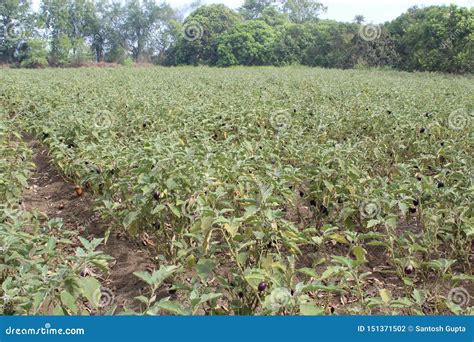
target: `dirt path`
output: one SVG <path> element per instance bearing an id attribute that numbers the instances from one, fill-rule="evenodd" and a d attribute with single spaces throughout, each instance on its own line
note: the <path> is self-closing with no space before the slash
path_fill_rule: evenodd
<path id="1" fill-rule="evenodd" d="M 47 215 L 49 219 L 56 218 L 63 219 L 65 229 L 79 232 L 81 236 L 89 239 L 103 237 L 108 225 L 93 212 L 93 199 L 91 194 L 87 193 L 78 198 L 74 190 L 74 184 L 68 183 L 58 169 L 52 165 L 48 152 L 43 145 L 29 136 L 25 136 L 25 140 L 33 151 L 34 155 L 33 161 L 37 167 L 29 181 L 29 188 L 24 190 L 23 203 L 27 210 L 37 210 Z M 117 305 L 119 312 L 123 306 L 134 308 L 137 302 L 132 299 L 141 294 L 144 285 L 132 272 L 154 269 L 153 259 L 150 251 L 140 243 L 132 240 L 123 234 L 111 233 L 106 245 L 101 245 L 100 249 L 115 259 L 112 263 L 110 272 L 102 282 L 102 286 L 110 290 L 113 294 L 113 304 Z"/>

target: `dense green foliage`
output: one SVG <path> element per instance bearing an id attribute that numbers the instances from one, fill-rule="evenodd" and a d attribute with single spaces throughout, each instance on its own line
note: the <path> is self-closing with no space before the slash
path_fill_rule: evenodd
<path id="1" fill-rule="evenodd" d="M 474 68 L 474 16 L 473 9 L 451 7 L 430 7 L 423 10 L 412 9 L 389 24 L 387 27 L 396 45 L 396 50 L 400 55 L 400 67 L 409 70 L 440 70 L 448 72 L 472 72 Z"/>
<path id="2" fill-rule="evenodd" d="M 220 36 L 218 47 L 218 65 L 222 66 L 243 65 L 249 66 L 260 65 L 266 65 L 271 64 L 271 47 L 274 43 L 275 37 L 275 33 L 269 25 L 262 21 L 245 21 L 238 24 L 224 34 Z"/>
<path id="3" fill-rule="evenodd" d="M 145 232 L 156 237 L 157 272 L 135 274 L 150 286 L 150 292 L 138 298 L 147 314 L 170 312 L 181 314 L 288 314 L 405 313 L 414 314 L 473 313 L 472 308 L 455 305 L 449 298 L 450 289 L 472 282 L 474 159 L 472 107 L 474 88 L 472 78 L 379 71 L 343 71 L 303 68 L 246 68 L 218 69 L 190 68 L 23 70 L 5 70 L 0 74 L 1 100 L 7 113 L 16 113 L 15 123 L 47 144 L 52 158 L 65 174 L 94 193 L 98 213 L 112 221 L 112 228 L 134 235 Z M 154 296 L 172 283 L 180 301 Z"/>
<path id="4" fill-rule="evenodd" d="M 381 25 L 364 24 L 364 17 L 358 14 L 351 23 L 319 19 L 320 14 L 327 9 L 316 0 L 246 0 L 241 8 L 235 11 L 223 5 L 207 5 L 197 8 L 184 18 L 181 12 L 164 3 L 159 5 L 154 0 L 127 0 L 122 3 L 109 0 L 42 0 L 39 13 L 32 12 L 26 0 L 8 0 L 0 4 L 0 29 L 2 36 L 0 43 L 0 62 L 11 63 L 27 67 L 44 66 L 44 54 L 52 66 L 77 66 L 90 63 L 92 59 L 98 62 L 130 63 L 130 57 L 136 62 L 149 62 L 166 65 L 201 65 L 220 66 L 243 65 L 285 65 L 298 64 L 334 68 L 386 67 L 412 71 L 437 71 L 453 73 L 471 73 L 474 69 L 474 9 L 451 6 L 414 7 L 392 21 Z M 22 51 L 34 51 L 33 56 L 25 57 Z M 45 39 L 48 44 L 39 44 L 38 39 Z M 39 51 L 40 46 L 48 46 L 48 50 Z"/>
<path id="5" fill-rule="evenodd" d="M 240 18 L 238 14 L 223 5 L 215 5 L 213 6 L 203 6 L 199 8 L 186 18 L 183 35 L 179 36 L 171 51 L 168 50 L 169 58 L 173 60 L 168 62 L 171 64 L 206 64 L 213 65 L 217 64 L 219 60 L 218 53 L 219 37 L 233 27 L 239 22 Z"/>

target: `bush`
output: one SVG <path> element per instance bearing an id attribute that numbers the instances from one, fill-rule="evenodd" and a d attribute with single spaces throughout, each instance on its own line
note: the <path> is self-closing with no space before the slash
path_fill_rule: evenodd
<path id="1" fill-rule="evenodd" d="M 82 38 L 77 42 L 75 50 L 72 55 L 71 60 L 72 67 L 73 66 L 78 67 L 86 65 L 92 61 L 93 57 L 90 49 Z"/>
<path id="2" fill-rule="evenodd" d="M 134 62 L 132 58 L 130 57 L 128 57 L 124 59 L 121 63 L 121 64 L 125 66 L 130 67 L 134 65 Z"/>
<path id="3" fill-rule="evenodd" d="M 20 66 L 26 68 L 45 68 L 48 64 L 47 57 L 48 53 L 45 47 L 45 42 L 41 40 L 35 39 L 36 40 L 31 40 L 26 43 L 23 48 L 20 57 Z"/>
<path id="4" fill-rule="evenodd" d="M 71 61 L 70 58 L 70 51 L 72 47 L 70 40 L 66 34 L 60 34 L 59 36 L 53 39 L 51 46 L 51 50 L 49 56 L 49 63 L 54 66 L 64 66 L 69 65 Z"/>
<path id="5" fill-rule="evenodd" d="M 274 43 L 276 35 L 274 29 L 263 21 L 248 21 L 238 24 L 220 37 L 218 47 L 219 61 L 218 66 L 229 66 L 238 64 L 250 66 L 259 65 L 266 65 L 270 64 L 271 54 L 271 48 Z"/>

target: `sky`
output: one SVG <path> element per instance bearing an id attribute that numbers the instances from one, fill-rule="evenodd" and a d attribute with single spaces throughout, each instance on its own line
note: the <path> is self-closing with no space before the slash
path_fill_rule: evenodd
<path id="1" fill-rule="evenodd" d="M 337 21 L 352 21 L 356 14 L 360 14 L 364 15 L 366 22 L 378 24 L 387 21 L 393 20 L 409 8 L 416 5 L 421 6 L 438 5 L 449 4 L 453 3 L 459 6 L 474 6 L 474 0 L 453 0 L 449 1 L 441 0 L 351 0 L 319 0 L 328 7 L 328 11 L 320 18 L 339 20 Z M 245 1 L 241 0 L 202 0 L 204 4 L 213 3 L 222 3 L 232 8 L 237 8 Z M 184 6 L 192 2 L 192 0 L 168 0 L 167 2 L 174 7 L 179 7 Z M 37 8 L 40 0 L 33 0 L 34 7 Z M 156 1 L 161 3 L 161 0 Z"/>

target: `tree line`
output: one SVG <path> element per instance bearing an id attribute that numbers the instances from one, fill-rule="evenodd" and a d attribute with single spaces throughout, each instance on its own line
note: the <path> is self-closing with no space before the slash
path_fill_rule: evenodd
<path id="1" fill-rule="evenodd" d="M 29 0 L 3 0 L 0 4 L 0 62 L 23 67 L 56 67 L 89 65 L 92 61 L 124 64 L 151 63 L 170 66 L 183 65 L 207 65 L 224 67 L 238 65 L 254 66 L 265 65 L 281 66 L 295 64 L 332 68 L 384 67 L 410 71 L 434 71 L 454 73 L 471 73 L 474 69 L 474 9 L 454 5 L 446 6 L 413 7 L 392 21 L 380 25 L 366 24 L 363 15 L 357 15 L 351 23 L 319 19 L 326 8 L 316 0 L 247 0 L 237 11 L 222 5 L 201 5 L 198 0 L 186 8 L 173 8 L 167 2 L 158 3 L 153 0 L 127 0 L 123 1 L 103 0 L 42 0 L 38 11 L 34 11 Z"/>

